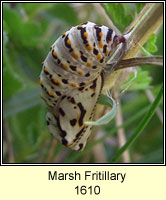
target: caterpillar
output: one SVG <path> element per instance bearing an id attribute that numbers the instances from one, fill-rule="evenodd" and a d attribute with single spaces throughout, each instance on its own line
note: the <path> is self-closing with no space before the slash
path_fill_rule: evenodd
<path id="1" fill-rule="evenodd" d="M 50 133 L 64 145 L 74 150 L 82 151 L 86 145 L 88 139 L 91 133 L 92 125 L 86 125 L 85 122 L 93 119 L 95 108 L 104 84 L 104 69 L 110 57 L 120 43 L 125 44 L 125 37 L 121 35 L 117 35 L 113 30 L 103 25 L 98 25 L 92 22 L 87 22 L 80 25 L 73 27 L 58 38 L 50 48 L 50 50 L 45 60 L 44 59 L 42 70 L 40 76 L 40 83 L 42 90 L 41 98 L 46 102 L 48 109 L 46 120 Z"/>

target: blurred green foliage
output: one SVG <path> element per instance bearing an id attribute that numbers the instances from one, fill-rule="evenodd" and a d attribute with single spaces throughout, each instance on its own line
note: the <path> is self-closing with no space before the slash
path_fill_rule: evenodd
<path id="1" fill-rule="evenodd" d="M 129 25 L 132 21 L 136 12 L 136 6 L 135 8 L 134 4 L 130 4 L 126 3 L 128 4 L 118 3 L 105 3 L 104 5 L 108 14 L 116 26 L 118 26 L 119 30 L 123 32 L 126 27 L 129 26 Z"/>
<path id="2" fill-rule="evenodd" d="M 49 50 L 50 45 L 65 31 L 71 27 L 86 21 L 92 21 L 98 24 L 105 24 L 104 19 L 95 9 L 92 4 L 83 3 L 79 4 L 59 3 L 3 3 L 3 119 L 4 125 L 3 162 L 28 163 L 44 163 L 48 161 L 53 162 L 97 162 L 94 158 L 92 148 L 87 152 L 75 152 L 66 148 L 57 142 L 51 161 L 47 158 L 53 145 L 52 140 L 45 122 L 46 111 L 46 107 L 40 98 L 40 94 L 39 77 L 41 69 L 41 63 L 45 58 Z M 134 129 L 142 118 L 150 104 L 144 92 L 145 89 L 151 88 L 153 94 L 156 95 L 163 81 L 162 76 L 162 69 L 144 66 L 144 68 L 139 70 L 139 75 L 131 88 L 131 90 L 121 97 L 122 109 L 124 120 L 127 126 L 124 125 L 127 139 L 132 134 Z M 130 149 L 131 162 L 136 163 L 161 163 L 163 160 L 163 131 L 162 126 L 156 114 L 144 131 Z M 103 3 L 104 8 L 119 30 L 123 31 L 130 24 L 140 11 L 144 5 L 143 3 Z M 151 54 L 159 55 L 163 55 L 163 30 L 161 29 L 157 35 L 152 35 L 144 48 Z M 106 162 L 110 161 L 111 158 L 118 149 L 117 143 L 111 146 L 104 140 L 102 141 L 105 151 Z M 113 139 L 117 137 L 115 133 L 117 131 L 114 121 L 102 127 L 103 131 Z M 13 161 L 9 159 L 9 146 L 12 150 L 14 157 Z M 11 144 L 7 138 L 8 134 L 11 138 Z M 113 134 L 111 130 L 115 130 Z M 84 159 L 88 157 L 88 160 Z"/>

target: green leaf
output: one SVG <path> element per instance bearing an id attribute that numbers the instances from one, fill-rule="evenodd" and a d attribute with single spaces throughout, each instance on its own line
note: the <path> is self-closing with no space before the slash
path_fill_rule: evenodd
<path id="1" fill-rule="evenodd" d="M 24 8 L 26 13 L 29 17 L 31 19 L 33 18 L 38 14 L 43 11 L 46 11 L 50 9 L 57 4 L 53 3 L 21 3 L 20 6 Z"/>
<path id="2" fill-rule="evenodd" d="M 23 81 L 13 69 L 13 65 L 11 63 L 8 55 L 8 51 L 7 47 L 8 43 L 8 36 L 6 31 L 4 31 L 3 34 L 3 101 L 4 101 L 12 97 L 15 93 L 21 89 L 23 85 Z"/>
<path id="3" fill-rule="evenodd" d="M 31 163 L 32 163 L 35 158 L 36 160 L 36 152 L 39 152 L 41 146 L 44 141 L 46 141 L 49 135 L 47 129 L 45 121 L 45 113 L 43 112 L 43 108 L 40 106 L 34 106 L 33 108 L 26 110 L 24 110 L 24 112 L 17 113 L 16 115 L 12 116 L 8 119 L 11 131 L 12 131 L 12 135 L 14 147 L 15 158 L 15 162 L 27 162 L 29 159 Z"/>
<path id="4" fill-rule="evenodd" d="M 157 46 L 158 51 L 153 54 L 157 55 L 163 55 L 163 41 L 164 37 L 163 36 L 164 32 L 163 29 L 163 25 L 161 25 L 161 27 L 157 34 L 156 35 L 156 43 L 155 43 Z"/>
<path id="5" fill-rule="evenodd" d="M 78 22 L 78 18 L 76 13 L 74 9 L 72 8 L 70 4 L 66 3 L 22 3 L 21 6 L 23 6 L 26 12 L 30 19 L 31 19 L 39 15 L 41 16 L 47 12 L 47 15 L 55 17 L 51 19 L 56 20 L 56 18 L 59 18 L 60 20 L 64 20 L 68 23 L 73 25 Z"/>
<path id="6" fill-rule="evenodd" d="M 15 93 L 21 89 L 23 85 L 22 82 L 22 81 L 16 73 L 14 73 L 11 71 L 5 68 L 3 70 L 3 99 L 4 101 L 12 97 Z"/>
<path id="7" fill-rule="evenodd" d="M 148 52 L 153 53 L 157 51 L 158 49 L 155 43 L 156 43 L 156 35 L 154 34 L 152 34 L 149 38 L 145 46 L 145 47 Z"/>
<path id="8" fill-rule="evenodd" d="M 137 73 L 136 78 L 134 73 L 131 73 L 131 74 L 128 80 L 124 83 L 123 84 L 121 87 L 121 91 L 125 90 L 127 87 L 127 90 L 131 91 L 140 90 L 144 90 L 150 88 L 151 78 L 148 74 L 148 72 L 146 71 L 144 71 L 140 68 L 137 69 Z"/>
<path id="9" fill-rule="evenodd" d="M 113 103 L 111 99 L 107 96 L 103 94 L 101 94 L 99 98 L 99 99 L 98 103 L 102 105 L 104 105 L 108 107 L 112 107 Z"/>
<path id="10" fill-rule="evenodd" d="M 123 32 L 124 29 L 132 22 L 133 16 L 130 14 L 132 13 L 131 10 L 133 8 L 130 8 L 129 4 L 117 3 L 105 3 L 104 5 L 107 12 L 111 19 L 118 28 Z"/>
<path id="11" fill-rule="evenodd" d="M 12 39 L 16 46 L 20 43 L 23 45 L 28 46 L 35 46 L 41 42 L 40 38 L 41 34 L 41 29 L 39 24 L 29 21 L 25 21 L 23 17 L 15 10 L 13 10 L 7 7 L 8 6 L 3 6 L 3 17 L 6 29 L 8 30 L 9 37 Z"/>
<path id="12" fill-rule="evenodd" d="M 34 88 L 32 91 L 32 89 L 29 91 L 23 91 L 14 96 L 9 100 L 4 103 L 4 115 L 3 117 L 5 118 L 13 115 L 28 109 L 32 107 L 41 103 L 40 95 L 41 91 L 39 88 Z"/>
<path id="13" fill-rule="evenodd" d="M 56 3 L 49 11 L 49 15 L 52 15 L 56 20 L 56 18 L 62 20 L 63 20 L 68 23 L 72 25 L 77 25 L 79 23 L 77 15 L 75 11 L 71 6 L 70 4 L 66 3 Z"/>

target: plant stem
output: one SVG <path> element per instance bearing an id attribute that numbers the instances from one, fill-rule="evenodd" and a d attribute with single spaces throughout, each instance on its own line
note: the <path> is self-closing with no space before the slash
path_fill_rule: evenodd
<path id="1" fill-rule="evenodd" d="M 125 57 L 124 55 L 123 59 L 127 59 L 132 58 L 138 53 L 141 47 L 142 46 L 143 46 L 150 36 L 153 33 L 158 30 L 163 22 L 163 3 L 150 3 L 148 7 L 146 8 L 146 12 L 142 12 L 142 13 L 141 17 L 140 15 L 137 22 L 132 30 L 126 36 L 126 38 L 127 48 L 125 52 Z M 115 71 L 110 74 L 106 72 L 105 79 L 107 79 L 104 86 L 104 89 L 108 89 L 112 87 L 118 78 L 121 72 L 121 70 L 117 70 L 119 71 Z M 113 56 L 112 59 L 113 60 L 115 61 L 118 60 L 119 54 L 118 50 Z"/>

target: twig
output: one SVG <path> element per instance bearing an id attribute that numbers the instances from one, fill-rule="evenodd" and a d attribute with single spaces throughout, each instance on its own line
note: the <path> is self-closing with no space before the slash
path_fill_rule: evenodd
<path id="1" fill-rule="evenodd" d="M 120 102 L 121 101 L 117 100 L 117 110 L 116 121 L 116 125 L 117 127 L 122 125 L 123 123 L 122 115 L 120 106 Z M 118 128 L 117 137 L 118 135 L 119 146 L 120 148 L 126 143 L 126 139 L 125 135 L 124 130 L 125 129 L 121 128 L 119 130 Z M 129 163 L 131 162 L 130 159 L 129 152 L 127 149 L 122 155 L 123 162 L 125 163 Z M 117 97 L 117 94 L 116 95 Z"/>
<path id="2" fill-rule="evenodd" d="M 51 147 L 50 148 L 47 159 L 46 158 L 46 163 L 50 163 L 53 157 L 57 143 L 57 140 L 56 139 L 52 139 Z"/>
<path id="3" fill-rule="evenodd" d="M 41 144 L 43 145 L 41 145 L 39 150 L 38 153 L 36 160 L 36 163 L 40 163 L 43 162 L 44 153 L 45 151 L 48 147 L 49 146 L 50 148 L 50 143 L 51 143 L 49 139 L 48 139 L 44 141 L 45 142 Z"/>
<path id="4" fill-rule="evenodd" d="M 153 56 L 149 57 L 137 57 L 124 60 L 121 60 L 118 65 L 119 66 L 116 66 L 115 70 L 123 69 L 131 67 L 133 67 L 141 65 L 148 65 L 163 66 L 163 57 L 161 56 Z M 107 66 L 109 69 L 117 62 L 113 62 L 109 64 L 107 64 Z"/>
<path id="5" fill-rule="evenodd" d="M 5 121 L 3 121 L 4 135 L 6 139 L 7 148 L 8 152 L 8 159 L 9 163 L 14 163 L 14 155 L 12 143 L 12 139 L 10 131 L 8 125 Z"/>
<path id="6" fill-rule="evenodd" d="M 103 143 L 98 143 L 98 144 L 94 146 L 93 151 L 93 152 L 95 159 L 96 163 L 106 163 L 107 162 L 106 155 L 104 148 Z M 102 134 L 102 133 L 100 130 L 96 136 L 96 140 L 100 138 Z"/>
<path id="7" fill-rule="evenodd" d="M 69 152 L 66 147 L 65 149 L 61 150 L 53 160 L 52 158 L 52 162 L 55 163 L 62 163 L 65 159 L 66 158 L 68 157 Z"/>

